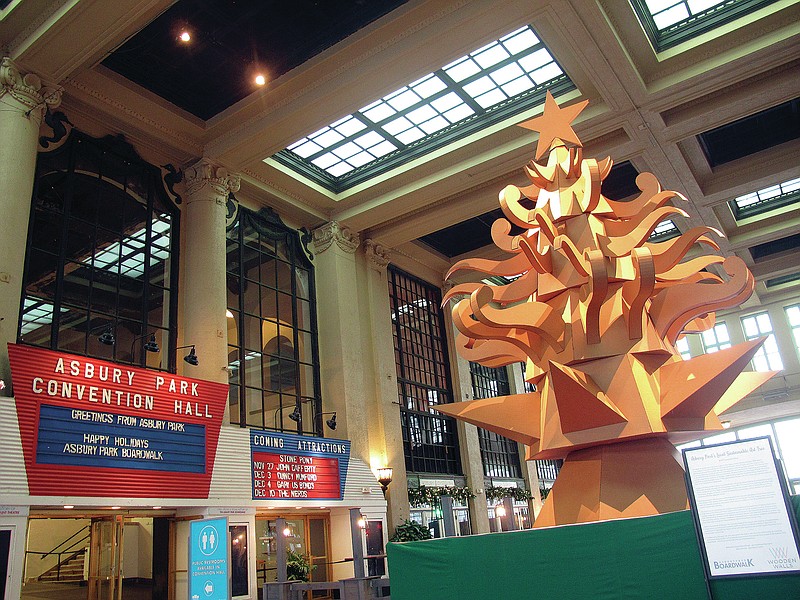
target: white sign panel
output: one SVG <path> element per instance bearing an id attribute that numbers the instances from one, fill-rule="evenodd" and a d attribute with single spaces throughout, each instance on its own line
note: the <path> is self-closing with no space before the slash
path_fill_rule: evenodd
<path id="1" fill-rule="evenodd" d="M 683 451 L 688 477 L 692 508 L 695 514 L 711 577 L 781 573 L 800 571 L 800 558 L 797 541 L 769 438 L 760 438 L 720 445 L 689 449 Z"/>

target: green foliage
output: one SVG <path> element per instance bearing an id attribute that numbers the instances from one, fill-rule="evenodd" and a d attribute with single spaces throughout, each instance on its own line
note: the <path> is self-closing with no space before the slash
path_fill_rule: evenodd
<path id="1" fill-rule="evenodd" d="M 394 535 L 389 539 L 393 542 L 404 542 L 431 539 L 432 536 L 427 528 L 413 520 L 406 520 L 401 524 L 396 526 Z"/>
<path id="2" fill-rule="evenodd" d="M 540 495 L 543 502 L 546 499 L 549 494 L 551 488 L 547 488 L 541 487 L 540 490 Z"/>
<path id="3" fill-rule="evenodd" d="M 485 491 L 487 502 L 491 502 L 501 500 L 504 498 L 509 497 L 516 501 L 527 501 L 532 499 L 532 495 L 530 491 L 525 488 L 513 487 L 502 487 L 488 486 Z"/>
<path id="4" fill-rule="evenodd" d="M 301 581 L 305 582 L 309 581 L 311 572 L 316 566 L 310 564 L 308 556 L 291 550 L 287 550 L 287 576 L 289 581 Z"/>
<path id="5" fill-rule="evenodd" d="M 454 487 L 450 486 L 432 487 L 422 485 L 417 488 L 409 488 L 408 493 L 410 506 L 415 507 L 428 506 L 435 507 L 440 505 L 439 498 L 444 495 L 450 496 L 459 504 L 465 505 L 467 501 L 475 496 L 473 492 L 467 487 Z"/>

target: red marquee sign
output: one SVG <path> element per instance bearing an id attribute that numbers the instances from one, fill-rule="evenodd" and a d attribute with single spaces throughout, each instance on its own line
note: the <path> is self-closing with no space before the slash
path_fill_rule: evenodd
<path id="1" fill-rule="evenodd" d="M 34 496 L 62 496 L 172 498 L 207 498 L 228 391 L 228 385 L 182 377 L 171 374 L 27 346 L 8 344 L 19 426 L 30 494 Z"/>

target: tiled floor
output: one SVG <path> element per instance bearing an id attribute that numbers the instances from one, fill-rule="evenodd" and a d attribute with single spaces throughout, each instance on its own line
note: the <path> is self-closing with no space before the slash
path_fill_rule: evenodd
<path id="1" fill-rule="evenodd" d="M 68 583 L 50 583 L 32 582 L 24 586 L 21 595 L 22 600 L 87 600 L 88 588 L 84 585 Z M 151 584 L 141 584 L 125 583 L 123 587 L 123 600 L 152 600 Z"/>

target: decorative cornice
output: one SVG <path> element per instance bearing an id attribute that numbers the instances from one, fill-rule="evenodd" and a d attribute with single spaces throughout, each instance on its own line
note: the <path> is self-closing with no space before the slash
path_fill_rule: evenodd
<path id="1" fill-rule="evenodd" d="M 371 239 L 367 239 L 364 244 L 366 257 L 367 257 L 369 265 L 380 271 L 385 271 L 390 261 L 390 251 L 382 245 Z"/>
<path id="2" fill-rule="evenodd" d="M 323 204 L 319 202 L 313 202 L 288 188 L 277 183 L 273 180 L 264 176 L 251 168 L 242 168 L 241 173 L 249 178 L 262 184 L 272 191 L 277 192 L 293 201 L 304 210 L 309 211 L 313 211 L 326 215 L 321 218 L 326 218 L 329 212 Z"/>
<path id="3" fill-rule="evenodd" d="M 239 175 L 231 174 L 228 170 L 213 163 L 205 158 L 184 169 L 184 177 L 187 203 L 191 203 L 199 198 L 198 193 L 208 186 L 211 190 L 215 202 L 223 206 L 227 205 L 230 192 L 234 193 L 239 190 L 241 179 Z"/>
<path id="4" fill-rule="evenodd" d="M 358 234 L 352 234 L 348 227 L 342 227 L 337 221 L 331 221 L 313 231 L 313 242 L 315 251 L 318 255 L 324 252 L 335 242 L 338 247 L 345 252 L 353 254 L 361 243 Z"/>
<path id="5" fill-rule="evenodd" d="M 41 78 L 33 73 L 22 75 L 13 61 L 8 57 L 3 57 L 0 63 L 0 98 L 8 94 L 28 110 L 22 112 L 26 118 L 34 118 L 41 124 L 45 111 L 49 108 L 54 109 L 60 105 L 63 89 L 60 87 L 54 88 L 43 86 Z"/>
<path id="6" fill-rule="evenodd" d="M 107 95 L 75 79 L 71 79 L 66 83 L 71 87 L 101 102 L 125 115 L 134 119 L 166 135 L 169 139 L 180 143 L 180 148 L 190 154 L 198 155 L 203 153 L 203 145 L 196 139 L 186 135 L 177 129 L 171 128 L 141 112 L 132 109 L 130 105 L 118 99 Z"/>

